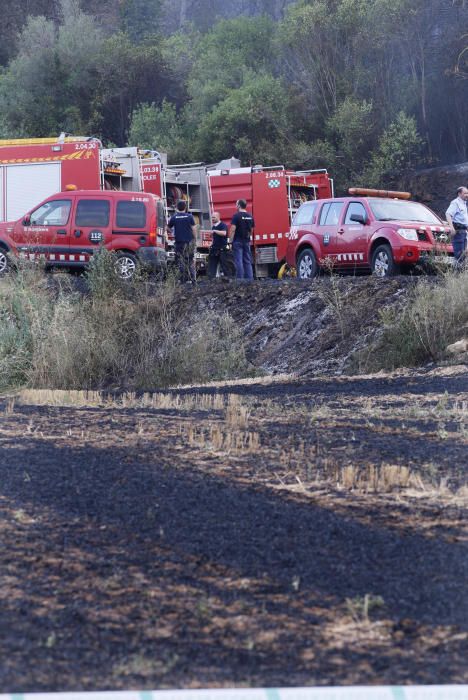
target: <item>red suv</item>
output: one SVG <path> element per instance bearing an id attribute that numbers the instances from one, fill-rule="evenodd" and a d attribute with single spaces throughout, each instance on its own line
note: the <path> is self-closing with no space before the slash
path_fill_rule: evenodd
<path id="1" fill-rule="evenodd" d="M 304 279 L 315 277 L 320 267 L 331 267 L 335 269 L 370 270 L 379 277 L 391 276 L 398 273 L 401 268 L 434 262 L 452 266 L 454 261 L 449 228 L 426 206 L 409 200 L 410 194 L 402 193 L 351 189 L 349 197 L 320 200 L 304 203 L 296 213 L 290 232 L 286 258 L 289 265 L 296 268 L 298 277 Z"/>
<path id="2" fill-rule="evenodd" d="M 85 267 L 96 250 L 102 246 L 116 253 L 116 270 L 121 278 L 130 279 L 140 264 L 158 271 L 164 269 L 166 264 L 165 239 L 165 213 L 162 201 L 154 195 L 140 192 L 82 191 L 75 190 L 62 192 L 48 198 L 16 222 L 0 223 L 0 274 L 6 271 L 11 263 L 11 257 L 33 260 L 42 260 L 48 266 Z"/>

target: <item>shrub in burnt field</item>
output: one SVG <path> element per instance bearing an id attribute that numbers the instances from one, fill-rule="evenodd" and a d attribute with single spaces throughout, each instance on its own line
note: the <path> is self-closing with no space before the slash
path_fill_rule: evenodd
<path id="1" fill-rule="evenodd" d="M 115 270 L 116 262 L 116 256 L 114 252 L 103 247 L 92 256 L 87 269 L 86 268 L 85 276 L 90 293 L 95 299 L 107 299 L 114 296 L 124 297 L 127 290 L 130 291 L 135 287 L 134 281 L 128 283 L 117 275 Z"/>
<path id="2" fill-rule="evenodd" d="M 0 281 L 0 388 L 6 388 L 26 383 L 34 340 L 34 334 L 46 323 L 46 309 L 43 302 L 47 293 L 43 272 L 40 268 L 18 262 L 15 272 L 8 275 Z"/>
<path id="3" fill-rule="evenodd" d="M 428 278 L 419 280 L 403 307 L 387 309 L 381 313 L 382 331 L 380 338 L 376 345 L 353 357 L 352 369 L 359 371 L 376 371 L 382 369 L 417 366 L 430 361 L 439 361 L 445 357 L 447 345 L 468 335 L 468 270 L 463 272 L 452 272 L 442 275 L 436 279 Z"/>
<path id="4" fill-rule="evenodd" d="M 240 335 L 228 314 L 200 313 L 194 321 L 180 313 L 178 287 L 173 278 L 152 287 L 149 295 L 148 281 L 141 278 L 130 283 L 111 285 L 106 294 L 101 280 L 85 297 L 56 285 L 52 290 L 45 275 L 36 271 L 33 275 L 12 275 L 0 281 L 0 381 L 2 388 L 22 386 L 65 389 L 116 388 L 151 389 L 172 384 L 223 379 L 251 374 Z M 101 272 L 104 279 L 108 271 Z"/>

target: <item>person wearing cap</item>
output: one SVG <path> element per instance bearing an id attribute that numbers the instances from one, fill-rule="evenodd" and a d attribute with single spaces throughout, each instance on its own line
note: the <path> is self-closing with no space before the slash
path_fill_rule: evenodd
<path id="1" fill-rule="evenodd" d="M 196 225 L 193 215 L 187 211 L 187 203 L 180 199 L 177 204 L 176 211 L 171 217 L 167 225 L 167 231 L 170 235 L 174 231 L 175 247 L 175 261 L 179 271 L 181 282 L 190 282 L 195 285 L 196 279 L 196 273 L 194 255 L 195 255 Z"/>
<path id="2" fill-rule="evenodd" d="M 237 212 L 234 215 L 231 221 L 230 232 L 229 232 L 232 243 L 237 279 L 242 279 L 253 280 L 253 268 L 251 250 L 251 238 L 254 227 L 254 220 L 252 215 L 246 210 L 247 202 L 240 198 L 236 203 Z"/>
<path id="3" fill-rule="evenodd" d="M 457 189 L 457 196 L 450 204 L 446 212 L 446 216 L 451 232 L 451 240 L 455 259 L 457 264 L 461 264 L 464 260 L 466 256 L 467 242 L 468 218 L 467 202 L 468 200 L 468 188 L 462 186 Z"/>

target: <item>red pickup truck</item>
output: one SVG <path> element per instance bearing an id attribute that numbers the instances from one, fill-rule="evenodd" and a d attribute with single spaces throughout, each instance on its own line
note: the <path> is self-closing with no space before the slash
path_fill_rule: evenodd
<path id="1" fill-rule="evenodd" d="M 402 268 L 433 263 L 452 265 L 454 261 L 449 228 L 437 215 L 424 205 L 410 200 L 408 193 L 402 193 L 360 189 L 351 189 L 348 197 L 327 199 L 304 203 L 297 212 L 290 231 L 286 259 L 289 266 L 296 269 L 298 278 L 306 279 L 314 277 L 322 266 L 339 270 L 369 270 L 381 278 L 397 274 Z"/>
<path id="2" fill-rule="evenodd" d="M 46 266 L 85 267 L 94 253 L 102 246 L 116 254 L 116 272 L 124 279 L 131 279 L 139 264 L 157 271 L 164 270 L 166 263 L 165 240 L 165 212 L 162 200 L 153 194 L 127 191 L 73 190 L 58 193 L 46 199 L 16 222 L 0 223 L 0 275 L 8 270 L 13 258 L 35 260 L 42 260 Z"/>

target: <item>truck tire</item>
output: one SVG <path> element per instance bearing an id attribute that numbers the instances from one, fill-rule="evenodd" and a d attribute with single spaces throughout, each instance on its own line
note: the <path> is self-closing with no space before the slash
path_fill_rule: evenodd
<path id="1" fill-rule="evenodd" d="M 129 281 L 134 278 L 138 268 L 138 261 L 135 255 L 124 251 L 120 251 L 116 253 L 114 269 L 119 278 L 125 281 Z"/>
<path id="2" fill-rule="evenodd" d="M 0 247 L 0 276 L 1 276 L 7 273 L 11 268 L 11 264 L 10 259 L 9 259 L 7 250 L 2 247 Z"/>
<path id="3" fill-rule="evenodd" d="M 377 246 L 372 255 L 371 264 L 371 269 L 373 274 L 381 278 L 395 276 L 399 271 L 399 266 L 395 263 L 391 247 L 389 244 L 382 244 Z"/>
<path id="4" fill-rule="evenodd" d="M 318 274 L 318 268 L 317 261 L 314 253 L 311 248 L 307 247 L 301 251 L 297 259 L 297 266 L 296 264 L 297 276 L 300 279 L 312 279 Z"/>

